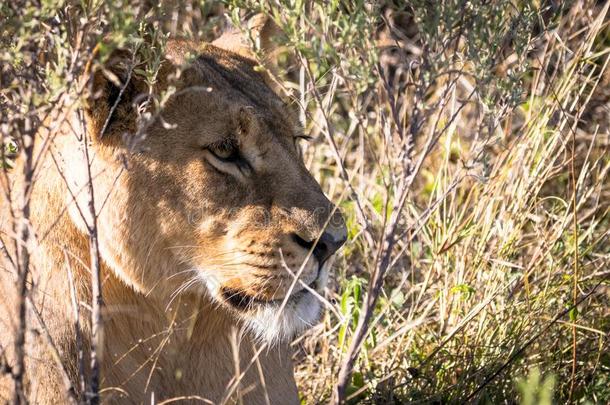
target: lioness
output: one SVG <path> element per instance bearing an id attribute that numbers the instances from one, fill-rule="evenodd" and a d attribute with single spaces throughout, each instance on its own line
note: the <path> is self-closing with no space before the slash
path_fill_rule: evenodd
<path id="1" fill-rule="evenodd" d="M 138 100 L 146 87 L 139 76 L 128 69 L 132 57 L 120 50 L 102 67 L 90 68 L 91 97 L 82 111 L 87 127 L 81 127 L 78 112 L 52 141 L 38 171 L 31 199 L 31 223 L 38 242 L 31 258 L 32 297 L 60 353 L 73 386 L 80 395 L 74 307 L 70 295 L 75 290 L 79 304 L 86 374 L 90 341 L 90 247 L 88 237 L 88 171 L 81 136 L 88 136 L 98 229 L 104 301 L 104 341 L 102 357 L 102 400 L 113 403 L 157 403 L 175 398 L 189 401 L 234 402 L 241 398 L 245 404 L 286 404 L 299 403 L 288 342 L 296 335 L 320 319 L 322 305 L 312 291 L 324 289 L 328 259 L 346 241 L 346 225 L 303 164 L 296 141 L 302 136 L 295 113 L 269 88 L 256 62 L 236 50 L 230 38 L 212 44 L 170 43 L 157 80 L 156 91 L 175 85 L 176 91 L 144 132 L 135 135 Z M 65 402 L 65 383 L 40 333 L 28 334 L 26 387 L 32 403 L 56 404 Z M 0 342 L 3 350 L 11 347 L 15 324 L 14 269 L 5 261 L 0 269 Z M 10 248 L 12 244 L 8 208 L 5 203 L 1 213 L 3 242 Z M 176 66 L 184 63 L 187 54 L 196 55 L 175 79 Z M 0 397 L 8 398 L 11 391 L 3 391 Z M 44 144 L 44 133 L 36 144 Z M 31 316 L 30 325 L 39 327 Z"/>

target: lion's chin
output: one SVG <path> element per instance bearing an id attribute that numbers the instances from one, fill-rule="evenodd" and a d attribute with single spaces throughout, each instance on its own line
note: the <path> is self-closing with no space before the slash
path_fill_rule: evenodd
<path id="1" fill-rule="evenodd" d="M 280 342 L 289 342 L 308 329 L 320 322 L 323 314 L 323 307 L 320 298 L 310 291 L 304 289 L 294 294 L 286 301 L 284 308 L 280 311 L 282 300 L 260 305 L 245 319 L 245 323 L 250 332 L 259 340 L 268 344 L 276 344 Z M 321 296 L 327 285 L 329 272 L 332 265 L 333 260 L 328 260 L 319 270 L 318 278 L 309 286 Z"/>
<path id="2" fill-rule="evenodd" d="M 224 288 L 212 277 L 208 277 L 202 272 L 206 287 L 211 298 L 221 306 L 226 308 L 238 318 L 244 326 L 246 331 L 262 344 L 273 345 L 283 342 L 289 342 L 305 331 L 319 322 L 323 314 L 323 308 L 319 296 L 315 293 L 322 294 L 327 282 L 330 263 L 325 263 L 320 270 L 317 278 L 308 288 L 304 288 L 292 293 L 288 299 L 280 299 L 268 301 L 254 299 Z"/>
<path id="3" fill-rule="evenodd" d="M 259 341 L 270 345 L 290 341 L 303 332 L 319 322 L 322 314 L 322 306 L 318 298 L 310 292 L 306 291 L 300 291 L 288 299 L 282 309 L 282 302 L 275 301 L 264 304 L 260 304 L 251 309 L 247 314 L 243 314 L 241 317 L 250 333 Z"/>

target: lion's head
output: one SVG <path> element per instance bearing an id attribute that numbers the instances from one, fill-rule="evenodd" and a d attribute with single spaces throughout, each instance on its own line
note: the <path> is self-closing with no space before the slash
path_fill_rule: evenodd
<path id="1" fill-rule="evenodd" d="M 103 65 L 91 68 L 91 98 L 85 109 L 88 135 L 91 141 L 92 166 L 102 258 L 124 282 L 148 296 L 162 297 L 167 301 L 180 292 L 199 289 L 223 311 L 233 314 L 264 340 L 290 338 L 319 320 L 322 305 L 314 294 L 325 286 L 328 260 L 346 240 L 346 231 L 343 219 L 304 165 L 298 143 L 303 134 L 294 111 L 269 88 L 253 60 L 210 44 L 196 47 L 184 42 L 170 43 L 155 86 L 157 92 L 174 85 L 176 90 L 164 107 L 143 130 L 137 133 L 136 114 L 145 87 L 140 77 L 129 66 L 131 58 L 125 52 L 118 52 Z M 86 178 L 82 163 L 82 153 L 75 151 L 73 143 L 59 141 L 58 152 L 69 169 L 66 174 L 74 190 L 82 188 Z M 74 204 L 69 212 L 75 222 L 83 226 L 81 215 Z M 187 53 L 195 56 L 176 74 L 176 67 Z M 86 205 L 85 197 L 76 196 L 81 208 Z"/>

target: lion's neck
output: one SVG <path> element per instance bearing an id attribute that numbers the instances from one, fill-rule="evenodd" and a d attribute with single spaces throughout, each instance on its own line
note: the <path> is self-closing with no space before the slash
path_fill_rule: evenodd
<path id="1" fill-rule="evenodd" d="M 157 400 L 196 393 L 218 403 L 222 399 L 220 394 L 229 390 L 254 385 L 271 387 L 270 396 L 280 393 L 291 394 L 294 389 L 291 361 L 287 347 L 260 350 L 247 335 L 242 334 L 237 326 L 227 317 L 219 316 L 218 309 L 198 296 L 184 295 L 177 298 L 170 304 L 153 301 L 128 289 L 115 295 L 118 291 L 108 292 L 107 312 L 105 318 L 105 329 L 107 353 L 104 374 L 108 386 L 117 385 L 132 392 L 139 392 L 144 402 L 154 394 Z M 231 388 L 230 382 L 236 374 L 244 373 L 242 384 Z M 257 403 L 263 393 L 255 391 L 246 403 Z M 285 399 L 279 403 L 291 403 Z M 261 378 L 269 380 L 261 382 Z"/>

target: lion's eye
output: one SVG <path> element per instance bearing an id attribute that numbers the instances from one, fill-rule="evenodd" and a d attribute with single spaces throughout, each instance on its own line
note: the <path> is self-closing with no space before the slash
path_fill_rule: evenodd
<path id="1" fill-rule="evenodd" d="M 250 176 L 253 171 L 248 161 L 244 158 L 240 152 L 237 141 L 232 139 L 227 139 L 217 143 L 207 145 L 204 149 L 206 152 L 208 164 L 210 164 L 219 171 L 237 176 Z"/>
<path id="2" fill-rule="evenodd" d="M 216 158 L 224 162 L 233 163 L 239 160 L 240 156 L 239 151 L 236 145 L 229 143 L 222 143 L 224 144 L 210 146 L 208 149 Z"/>

